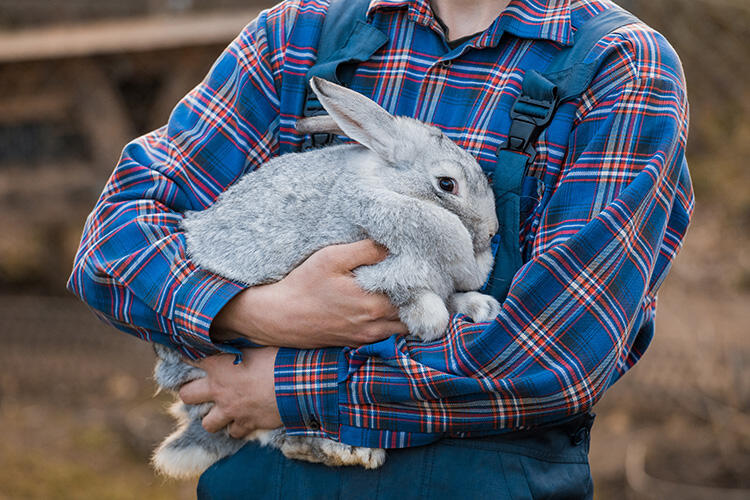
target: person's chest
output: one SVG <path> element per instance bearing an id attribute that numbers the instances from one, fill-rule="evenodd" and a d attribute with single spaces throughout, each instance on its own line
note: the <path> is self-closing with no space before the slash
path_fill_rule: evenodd
<path id="1" fill-rule="evenodd" d="M 377 12 L 371 21 L 388 36 L 388 42 L 365 62 L 357 64 L 349 83 L 351 88 L 373 99 L 393 114 L 412 117 L 439 127 L 460 146 L 472 153 L 485 169 L 494 169 L 497 148 L 505 141 L 511 124 L 510 110 L 520 92 L 524 73 L 532 69 L 543 71 L 557 48 L 550 41 L 528 40 L 502 34 L 502 27 L 492 26 L 491 33 L 483 32 L 452 50 L 438 29 L 402 19 L 403 15 L 396 12 Z M 538 147 L 541 153 L 545 146 L 543 137 Z"/>

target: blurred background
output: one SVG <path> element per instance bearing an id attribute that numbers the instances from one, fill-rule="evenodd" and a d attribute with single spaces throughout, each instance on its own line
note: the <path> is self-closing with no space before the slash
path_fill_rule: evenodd
<path id="1" fill-rule="evenodd" d="M 83 224 L 116 161 L 122 147 L 130 138 L 164 124 L 174 103 L 201 79 L 221 50 L 259 10 L 275 2 L 259 0 L 0 0 L 0 341 L 0 498 L 74 498 L 79 499 L 192 498 L 195 483 L 168 481 L 155 477 L 146 462 L 151 448 L 172 426 L 162 410 L 170 398 L 153 396 L 154 386 L 150 379 L 153 357 L 150 347 L 98 322 L 64 287 Z M 683 250 L 661 291 L 656 338 L 642 361 L 599 403 L 590 457 L 599 499 L 682 498 L 750 498 L 750 338 L 747 334 L 750 317 L 750 166 L 750 2 L 746 0 L 634 0 L 622 3 L 666 35 L 682 57 L 687 75 L 692 113 L 689 158 L 698 201 L 695 217 Z"/>

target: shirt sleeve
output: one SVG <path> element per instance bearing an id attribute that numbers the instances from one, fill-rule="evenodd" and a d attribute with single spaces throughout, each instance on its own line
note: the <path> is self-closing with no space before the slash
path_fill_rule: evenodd
<path id="1" fill-rule="evenodd" d="M 410 437 L 434 433 L 457 435 L 532 427 L 562 420 L 591 408 L 607 388 L 638 360 L 650 340 L 657 291 L 679 249 L 693 209 L 693 194 L 684 154 L 687 131 L 687 103 L 679 60 L 665 41 L 654 43 L 654 35 L 635 34 L 614 57 L 582 100 L 558 183 L 540 215 L 529 261 L 517 272 L 498 318 L 489 323 L 473 323 L 463 316 L 453 317 L 445 338 L 430 344 L 399 336 L 356 349 L 279 350 L 275 371 L 277 402 L 289 434 L 324 436 L 356 444 L 365 442 L 355 437 L 368 430 L 409 433 Z M 367 445 L 394 447 L 409 445 L 381 439 Z"/>
<path id="2" fill-rule="evenodd" d="M 235 348 L 211 342 L 208 328 L 215 315 L 243 286 L 200 268 L 188 257 L 181 223 L 184 211 L 204 209 L 245 172 L 256 167 L 274 155 L 277 148 L 279 109 L 278 89 L 283 58 L 283 29 L 274 29 L 274 24 L 291 22 L 279 8 L 263 13 L 246 27 L 221 55 L 205 79 L 176 106 L 167 125 L 128 144 L 87 221 L 68 287 L 95 310 L 100 317 L 122 330 L 147 340 L 170 344 L 192 358 L 223 352 L 237 352 Z"/>

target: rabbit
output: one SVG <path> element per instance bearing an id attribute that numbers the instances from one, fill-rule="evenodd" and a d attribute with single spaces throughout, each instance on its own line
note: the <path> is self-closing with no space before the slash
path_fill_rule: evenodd
<path id="1" fill-rule="evenodd" d="M 364 95 L 314 76 L 309 84 L 328 114 L 300 119 L 296 126 L 300 133 L 328 133 L 347 136 L 357 142 L 278 156 L 242 178 L 203 211 L 186 212 L 182 225 L 189 257 L 205 269 L 250 286 L 271 283 L 280 280 L 313 253 L 326 246 L 370 238 L 386 247 L 390 254 L 381 262 L 354 270 L 357 283 L 367 291 L 387 294 L 411 334 L 425 342 L 444 336 L 451 314 L 464 313 L 476 321 L 491 320 L 501 309 L 496 299 L 477 291 L 490 273 L 493 261 L 490 240 L 499 228 L 491 186 L 476 160 L 434 127 L 407 117 L 395 117 Z M 385 463 L 385 450 L 350 446 L 323 438 L 287 436 L 282 429 L 257 431 L 244 440 L 231 438 L 225 430 L 211 435 L 202 428 L 201 420 L 210 409 L 211 403 L 196 406 L 176 403 L 172 412 L 181 424 L 156 450 L 152 462 L 157 470 L 169 476 L 186 477 L 198 475 L 215 461 L 235 452 L 249 439 L 280 449 L 287 457 L 333 465 L 359 465 L 373 469 Z M 182 384 L 205 375 L 201 370 L 185 363 L 175 349 L 157 345 L 156 383 L 162 388 L 177 392 Z"/>

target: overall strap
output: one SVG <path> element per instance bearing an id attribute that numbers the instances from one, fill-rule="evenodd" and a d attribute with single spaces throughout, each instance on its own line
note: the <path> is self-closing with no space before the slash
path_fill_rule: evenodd
<path id="1" fill-rule="evenodd" d="M 387 35 L 378 29 L 367 23 L 367 11 L 371 0 L 331 0 L 327 11 L 318 46 L 316 63 L 306 72 L 308 82 L 314 75 L 348 87 L 353 76 L 353 63 L 366 61 L 388 41 Z M 304 117 L 325 114 L 325 111 L 308 85 L 303 113 Z M 323 146 L 331 143 L 335 137 L 330 134 L 313 134 L 305 139 L 301 146 L 302 150 Z"/>
<path id="2" fill-rule="evenodd" d="M 573 44 L 563 49 L 554 57 L 544 74 L 530 69 L 524 76 L 521 92 L 511 109 L 511 124 L 507 141 L 498 149 L 495 169 L 491 176 L 496 202 L 496 211 L 499 223 L 499 240 L 495 257 L 495 263 L 485 290 L 501 302 L 506 298 L 512 280 L 522 263 L 519 233 L 521 192 L 524 179 L 536 155 L 535 145 L 540 135 L 548 126 L 561 102 L 576 99 L 584 93 L 598 72 L 603 60 L 585 62 L 587 56 L 597 43 L 609 33 L 625 25 L 639 22 L 632 14 L 618 8 L 612 8 L 597 14 L 579 27 L 575 34 Z"/>

